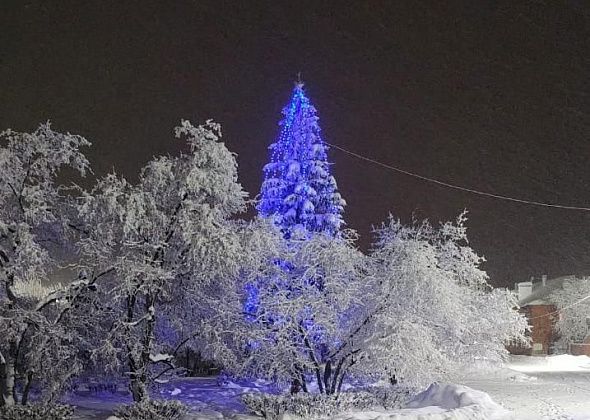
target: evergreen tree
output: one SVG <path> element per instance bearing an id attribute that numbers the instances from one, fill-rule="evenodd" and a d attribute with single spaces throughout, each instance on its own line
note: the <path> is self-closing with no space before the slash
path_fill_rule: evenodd
<path id="1" fill-rule="evenodd" d="M 345 203 L 338 191 L 336 182 L 330 171 L 327 155 L 328 148 L 322 139 L 317 111 L 303 91 L 303 83 L 297 82 L 293 91 L 290 103 L 283 110 L 284 119 L 280 122 L 281 129 L 278 138 L 269 148 L 271 152 L 271 162 L 264 167 L 265 179 L 261 188 L 261 199 L 258 206 L 259 213 L 264 216 L 275 215 L 285 238 L 289 238 L 296 229 L 304 229 L 309 232 L 322 232 L 336 235 L 343 222 L 342 215 Z"/>

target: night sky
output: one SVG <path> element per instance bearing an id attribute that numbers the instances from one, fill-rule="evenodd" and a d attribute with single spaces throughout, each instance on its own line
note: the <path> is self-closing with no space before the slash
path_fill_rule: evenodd
<path id="1" fill-rule="evenodd" d="M 471 188 L 538 201 L 590 207 L 590 87 L 590 1 L 392 1 L 386 2 L 286 1 L 0 1 L 0 127 L 28 131 L 50 118 L 55 129 L 83 135 L 95 144 L 88 154 L 97 176 L 114 169 L 133 180 L 141 166 L 154 155 L 179 152 L 183 143 L 173 140 L 172 129 L 182 117 L 197 123 L 212 118 L 222 123 L 227 146 L 238 155 L 241 182 L 252 197 L 258 193 L 269 144 L 274 140 L 282 106 L 287 103 L 296 74 L 301 71 L 310 98 L 318 109 L 325 140 L 403 169 Z M 413 215 L 436 222 L 454 217 L 465 208 L 469 210 L 471 244 L 489 260 L 485 266 L 494 285 L 505 285 L 534 276 L 590 273 L 590 213 L 533 207 L 490 199 L 444 188 L 382 169 L 332 149 L 329 154 L 341 192 L 348 202 L 345 218 L 349 226 L 359 231 L 363 250 L 369 245 L 371 226 L 382 222 L 390 212 L 408 222 Z"/>

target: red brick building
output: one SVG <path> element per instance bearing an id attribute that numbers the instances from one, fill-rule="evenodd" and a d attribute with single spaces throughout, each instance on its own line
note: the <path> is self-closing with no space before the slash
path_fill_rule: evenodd
<path id="1" fill-rule="evenodd" d="M 563 282 L 576 276 L 566 276 L 548 280 L 544 275 L 540 281 L 536 283 L 532 281 L 517 283 L 515 287 L 519 300 L 520 311 L 528 318 L 531 330 L 529 335 L 531 339 L 530 346 L 509 345 L 508 350 L 513 354 L 538 355 L 547 355 L 553 353 L 553 345 L 558 337 L 554 327 L 559 315 L 556 308 L 548 299 L 551 293 L 563 286 Z"/>
<path id="2" fill-rule="evenodd" d="M 537 304 L 533 305 L 527 305 L 521 308 L 520 312 L 526 315 L 531 329 L 529 336 L 531 340 L 530 346 L 514 345 L 509 345 L 508 349 L 512 354 L 527 355 L 544 355 L 551 354 L 553 349 L 553 344 L 557 338 L 554 326 L 556 319 L 556 306 L 549 304 Z"/>

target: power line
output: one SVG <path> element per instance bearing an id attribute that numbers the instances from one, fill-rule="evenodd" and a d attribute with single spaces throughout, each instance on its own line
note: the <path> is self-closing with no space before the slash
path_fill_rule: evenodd
<path id="1" fill-rule="evenodd" d="M 524 204 L 545 207 L 555 208 L 569 210 L 586 211 L 590 211 L 589 207 L 572 206 L 557 204 L 546 203 L 530 200 L 521 199 L 482 191 L 477 190 L 452 184 L 404 170 L 359 154 L 330 143 L 325 142 L 330 146 L 347 154 L 362 160 L 373 163 L 378 166 L 404 174 L 418 179 L 436 184 L 445 187 L 475 194 L 492 198 Z"/>
<path id="2" fill-rule="evenodd" d="M 561 312 L 574 306 L 575 306 L 588 299 L 590 299 L 590 295 L 588 295 L 574 302 L 573 303 L 562 308 L 546 314 L 540 315 L 530 318 L 528 318 L 529 321 L 532 320 L 549 316 L 560 313 Z"/>

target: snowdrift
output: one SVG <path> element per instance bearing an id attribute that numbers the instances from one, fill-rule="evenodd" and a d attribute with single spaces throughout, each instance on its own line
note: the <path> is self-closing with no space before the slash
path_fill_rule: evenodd
<path id="1" fill-rule="evenodd" d="M 435 406 L 449 410 L 453 415 L 453 417 L 448 417 L 449 412 L 445 413 L 445 417 L 439 418 L 476 419 L 505 419 L 510 418 L 511 412 L 494 402 L 489 395 L 484 392 L 472 389 L 468 387 L 454 384 L 445 384 L 433 383 L 424 391 L 415 397 L 407 406 L 409 408 L 421 408 L 431 406 Z"/>
<path id="2" fill-rule="evenodd" d="M 488 394 L 461 385 L 433 383 L 424 391 L 416 396 L 404 409 L 393 412 L 377 411 L 352 412 L 334 416 L 331 420 L 451 420 L 505 420 L 513 418 L 510 412 L 494 402 Z"/>

